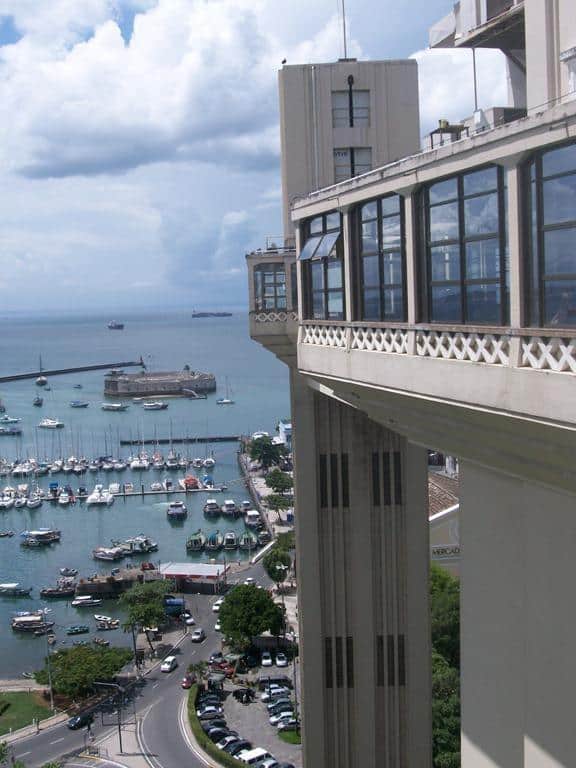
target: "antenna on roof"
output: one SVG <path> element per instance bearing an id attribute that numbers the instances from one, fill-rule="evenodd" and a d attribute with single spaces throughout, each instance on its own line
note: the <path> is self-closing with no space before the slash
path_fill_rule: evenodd
<path id="1" fill-rule="evenodd" d="M 346 23 L 345 0 L 341 0 L 342 10 L 342 21 L 343 43 L 344 59 L 347 59 L 347 46 Z"/>

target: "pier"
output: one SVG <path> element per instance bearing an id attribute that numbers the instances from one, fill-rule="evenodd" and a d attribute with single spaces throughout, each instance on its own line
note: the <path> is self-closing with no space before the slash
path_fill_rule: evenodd
<path id="1" fill-rule="evenodd" d="M 133 439 L 120 439 L 120 445 L 125 446 L 158 445 L 185 444 L 203 444 L 233 442 L 238 442 L 242 439 L 240 435 L 225 435 L 223 436 L 217 436 L 193 437 L 189 436 L 185 437 L 180 437 Z"/>
<path id="2" fill-rule="evenodd" d="M 41 376 L 49 377 L 54 376 L 91 371 L 132 367 L 146 367 L 141 357 L 139 361 L 127 361 L 96 364 L 66 368 L 52 369 L 41 369 L 36 371 L 5 376 L 0 376 L 0 384 L 29 379 L 35 379 Z"/>

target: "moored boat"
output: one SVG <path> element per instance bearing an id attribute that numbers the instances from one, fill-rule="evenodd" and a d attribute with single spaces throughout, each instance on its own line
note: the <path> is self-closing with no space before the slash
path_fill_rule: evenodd
<path id="1" fill-rule="evenodd" d="M 75 596 L 76 584 L 71 584 L 67 585 L 63 584 L 51 587 L 45 587 L 40 590 L 40 596 L 43 598 L 53 599 L 71 597 Z"/>
<path id="2" fill-rule="evenodd" d="M 240 535 L 239 540 L 239 548 L 244 551 L 251 551 L 257 548 L 258 542 L 256 536 L 250 531 L 245 531 Z"/>
<path id="3" fill-rule="evenodd" d="M 127 410 L 129 406 L 128 404 L 120 403 L 101 403 L 101 409 L 105 411 L 114 412 L 122 412 Z"/>
<path id="4" fill-rule="evenodd" d="M 0 596 L 5 597 L 30 597 L 31 591 L 32 593 L 32 588 L 25 588 L 21 587 L 19 583 L 0 583 Z"/>
<path id="5" fill-rule="evenodd" d="M 181 520 L 186 518 L 188 513 L 187 509 L 183 502 L 179 501 L 173 501 L 168 505 L 167 514 L 169 519 L 177 520 Z"/>
<path id="6" fill-rule="evenodd" d="M 38 428 L 53 429 L 59 429 L 64 427 L 64 423 L 57 419 L 46 417 L 41 420 L 38 425 Z"/>
<path id="7" fill-rule="evenodd" d="M 60 574 L 65 577 L 73 577 L 77 575 L 78 574 L 78 570 L 73 568 L 63 567 L 64 568 L 60 568 Z"/>
<path id="8" fill-rule="evenodd" d="M 196 552 L 203 550 L 206 542 L 206 537 L 202 530 L 200 529 L 189 537 L 186 543 L 186 547 L 187 551 Z"/>
<path id="9" fill-rule="evenodd" d="M 236 533 L 232 531 L 227 531 L 224 536 L 224 550 L 233 550 L 238 548 L 238 537 Z"/>
<path id="10" fill-rule="evenodd" d="M 114 320 L 111 320 L 107 325 L 108 329 L 113 330 L 123 330 L 124 328 L 124 323 L 119 322 Z"/>
<path id="11" fill-rule="evenodd" d="M 10 531 L 0 531 L 0 538 L 11 537 L 15 536 L 14 535 L 14 531 L 8 530 Z"/>
<path id="12" fill-rule="evenodd" d="M 228 499 L 224 501 L 221 510 L 223 515 L 231 517 L 236 517 L 241 513 L 233 499 Z"/>
<path id="13" fill-rule="evenodd" d="M 24 546 L 45 546 L 61 541 L 61 531 L 56 529 L 42 528 L 41 529 L 24 531 L 20 534 L 23 539 L 21 543 Z"/>
<path id="14" fill-rule="evenodd" d="M 42 407 L 43 403 L 43 398 L 38 395 L 36 395 L 32 402 L 33 406 L 38 407 Z"/>
<path id="15" fill-rule="evenodd" d="M 120 625 L 120 621 L 117 619 L 110 619 L 106 621 L 98 621 L 96 627 L 98 631 L 110 631 L 118 629 Z"/>
<path id="16" fill-rule="evenodd" d="M 205 546 L 206 551 L 216 551 L 221 549 L 223 545 L 224 539 L 223 535 L 218 531 L 216 531 L 208 535 Z"/>
<path id="17" fill-rule="evenodd" d="M 65 630 L 67 635 L 74 635 L 85 634 L 90 632 L 90 627 L 87 625 L 72 625 Z"/>
<path id="18" fill-rule="evenodd" d="M 78 596 L 72 601 L 71 605 L 75 607 L 89 607 L 101 604 L 102 600 L 94 597 L 90 595 L 86 595 L 82 596 Z"/>
<path id="19" fill-rule="evenodd" d="M 221 508 L 215 499 L 212 498 L 207 500 L 203 508 L 204 515 L 207 517 L 218 517 L 221 513 Z"/>
<path id="20" fill-rule="evenodd" d="M 86 501 L 87 506 L 97 505 L 102 506 L 111 506 L 114 502 L 114 496 L 108 489 L 104 489 L 101 484 L 97 484 L 91 494 L 87 496 Z"/>
<path id="21" fill-rule="evenodd" d="M 96 547 L 92 552 L 93 559 L 113 562 L 122 559 L 125 555 L 125 551 L 120 547 L 115 546 L 111 547 Z"/>
<path id="22" fill-rule="evenodd" d="M 86 408 L 89 406 L 89 402 L 85 401 L 77 400 L 75 400 L 70 402 L 70 407 L 73 408 L 79 409 Z"/>
<path id="23" fill-rule="evenodd" d="M 129 538 L 121 542 L 113 542 L 114 546 L 120 547 L 124 552 L 125 555 L 129 556 L 143 554 L 147 554 L 158 550 L 158 543 L 146 536 L 142 534 Z"/>
<path id="24" fill-rule="evenodd" d="M 145 410 L 155 411 L 158 410 L 164 410 L 168 408 L 168 403 L 161 401 L 151 401 L 147 402 L 143 402 L 141 407 Z"/>
<path id="25" fill-rule="evenodd" d="M 30 632 L 34 633 L 38 630 L 47 630 L 54 626 L 54 622 L 46 620 L 46 614 L 44 610 L 39 611 L 19 613 L 11 619 L 11 626 L 12 630 L 22 632 Z"/>

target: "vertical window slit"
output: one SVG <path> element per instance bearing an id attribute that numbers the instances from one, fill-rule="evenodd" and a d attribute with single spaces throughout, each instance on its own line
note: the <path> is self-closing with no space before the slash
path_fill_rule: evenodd
<path id="1" fill-rule="evenodd" d="M 380 497 L 380 477 L 379 454 L 375 452 L 372 455 L 372 486 L 373 506 L 379 506 L 381 502 Z"/>
<path id="2" fill-rule="evenodd" d="M 347 683 L 347 687 L 350 688 L 354 687 L 354 669 L 353 646 L 353 639 L 350 635 L 346 639 L 346 665 Z"/>
<path id="3" fill-rule="evenodd" d="M 394 640 L 394 636 L 389 634 L 387 637 L 387 655 L 388 677 L 388 686 L 395 686 L 395 659 Z"/>
<path id="4" fill-rule="evenodd" d="M 391 477 L 390 456 L 389 452 L 384 452 L 383 457 L 383 476 L 384 498 L 384 506 L 390 506 L 392 502 L 391 499 Z"/>
<path id="5" fill-rule="evenodd" d="M 325 454 L 320 454 L 319 459 L 319 477 L 320 507 L 325 509 L 328 505 L 327 471 L 327 458 Z"/>
<path id="6" fill-rule="evenodd" d="M 332 655 L 332 639 L 326 636 L 324 643 L 324 652 L 325 674 L 326 688 L 331 689 L 333 688 L 333 678 Z"/>
<path id="7" fill-rule="evenodd" d="M 384 670 L 384 639 L 382 635 L 378 635 L 376 639 L 376 668 L 377 686 L 383 687 L 385 683 L 384 678 L 385 673 Z"/>
<path id="8" fill-rule="evenodd" d="M 398 635 L 398 682 L 399 686 L 405 686 L 406 684 L 405 652 L 405 635 Z"/>
<path id="9" fill-rule="evenodd" d="M 331 504 L 333 508 L 339 507 L 338 469 L 338 458 L 337 454 L 333 453 L 330 456 L 330 472 L 331 494 Z"/>
<path id="10" fill-rule="evenodd" d="M 336 676 L 336 684 L 337 688 L 343 688 L 343 656 L 342 637 L 335 637 L 335 654 Z"/>
<path id="11" fill-rule="evenodd" d="M 342 506 L 347 509 L 350 506 L 349 501 L 349 478 L 348 455 L 346 452 L 341 455 L 341 466 L 342 488 Z"/>
<path id="12" fill-rule="evenodd" d="M 402 477 L 401 454 L 398 450 L 394 454 L 394 486 L 395 504 L 400 505 L 402 504 Z"/>

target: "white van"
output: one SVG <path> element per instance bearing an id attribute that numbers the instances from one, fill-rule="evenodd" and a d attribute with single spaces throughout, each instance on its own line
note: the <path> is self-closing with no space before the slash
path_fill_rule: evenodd
<path id="1" fill-rule="evenodd" d="M 167 656 L 163 661 L 160 668 L 162 672 L 171 672 L 178 666 L 178 662 L 175 656 Z"/>
<path id="2" fill-rule="evenodd" d="M 255 748 L 250 750 L 244 750 L 237 755 L 237 759 L 244 763 L 248 765 L 253 765 L 260 762 L 266 758 L 272 758 L 272 755 L 266 750 L 262 748 Z"/>

